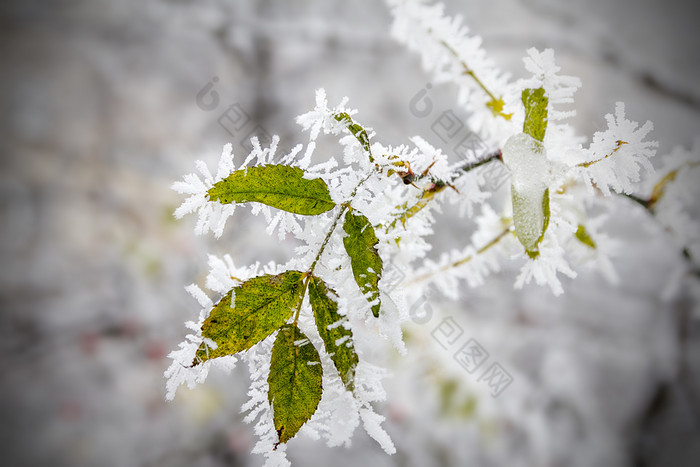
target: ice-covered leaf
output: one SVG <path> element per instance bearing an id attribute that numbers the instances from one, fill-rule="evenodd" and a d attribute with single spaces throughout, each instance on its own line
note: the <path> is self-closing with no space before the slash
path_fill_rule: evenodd
<path id="1" fill-rule="evenodd" d="M 535 258 L 538 254 L 538 245 L 542 239 L 549 224 L 549 191 L 547 185 L 548 168 L 545 150 L 542 143 L 524 132 L 511 137 L 504 146 L 502 153 L 503 161 L 511 172 L 511 192 L 513 215 L 513 222 L 516 236 L 524 247 L 529 256 Z"/>
<path id="2" fill-rule="evenodd" d="M 296 214 L 307 215 L 316 215 L 331 210 L 335 205 L 330 196 L 326 183 L 320 179 L 304 179 L 304 171 L 297 167 L 282 165 L 265 165 L 236 170 L 228 177 L 218 182 L 208 190 L 209 198 L 225 204 L 233 203 L 258 202 Z"/>
<path id="3" fill-rule="evenodd" d="M 317 277 L 312 277 L 309 283 L 309 299 L 314 315 L 317 328 L 325 347 L 346 387 L 351 391 L 354 389 L 354 372 L 359 358 L 355 352 L 352 331 L 344 327 L 341 322 L 343 318 L 338 313 L 338 306 L 335 291 L 327 286 L 324 281 Z"/>
<path id="4" fill-rule="evenodd" d="M 370 302 L 377 302 L 372 305 L 372 311 L 375 317 L 379 317 L 380 303 L 378 285 L 382 272 L 383 263 L 376 248 L 378 241 L 374 229 L 368 219 L 363 215 L 348 211 L 344 220 L 343 228 L 347 235 L 343 240 L 346 251 L 350 258 L 354 278 L 361 290 L 367 297 Z"/>
<path id="5" fill-rule="evenodd" d="M 544 140 L 548 119 L 548 112 L 547 108 L 548 102 L 548 98 L 546 97 L 544 88 L 541 87 L 536 89 L 529 88 L 522 91 L 522 100 L 525 110 L 525 118 L 523 126 L 523 132 L 529 135 L 540 142 Z"/>
<path id="6" fill-rule="evenodd" d="M 548 118 L 548 100 L 543 87 L 535 89 L 529 88 L 522 90 L 522 100 L 525 110 L 525 119 L 523 125 L 523 134 L 510 138 L 504 149 L 504 160 L 513 173 L 511 192 L 514 230 L 529 257 L 534 258 L 539 255 L 538 245 L 542 240 L 548 226 L 550 214 L 549 201 L 549 190 L 545 182 L 547 171 L 545 151 L 542 143 L 546 133 Z"/>
<path id="7" fill-rule="evenodd" d="M 269 388 L 268 395 L 268 400 L 273 410 L 274 423 L 279 439 L 279 443 L 285 443 L 294 436 L 316 411 L 322 395 L 322 368 L 319 355 L 310 340 L 293 324 L 287 324 L 280 329 L 273 346 L 268 381 Z"/>
<path id="8" fill-rule="evenodd" d="M 196 355 L 203 360 L 226 355 L 232 355 L 248 349 L 271 334 L 281 326 L 291 317 L 302 298 L 302 284 L 303 274 L 298 271 L 289 271 L 276 275 L 263 275 L 247 280 L 227 293 L 214 307 L 202 326 L 202 335 L 216 343 L 218 348 L 212 349 L 203 346 Z"/>

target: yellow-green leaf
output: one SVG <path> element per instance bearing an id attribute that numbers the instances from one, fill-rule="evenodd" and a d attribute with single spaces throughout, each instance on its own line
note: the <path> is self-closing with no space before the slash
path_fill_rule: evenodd
<path id="1" fill-rule="evenodd" d="M 522 100 L 525 110 L 525 118 L 523 128 L 523 132 L 531 136 L 538 141 L 543 142 L 548 122 L 548 99 L 545 95 L 545 90 L 541 87 L 536 89 L 527 88 L 522 91 Z"/>
<path id="2" fill-rule="evenodd" d="M 235 203 L 258 202 L 292 213 L 304 215 L 317 215 L 332 209 L 335 205 L 330 196 L 326 183 L 320 179 L 304 179 L 304 171 L 297 167 L 282 165 L 266 165 L 236 170 L 230 176 L 214 185 L 208 192 L 209 198 L 225 204 Z"/>
<path id="3" fill-rule="evenodd" d="M 583 225 L 579 224 L 575 236 L 580 242 L 589 247 L 596 250 L 596 244 L 590 236 L 587 231 Z"/>
<path id="4" fill-rule="evenodd" d="M 233 354 L 246 350 L 270 335 L 289 320 L 302 299 L 302 284 L 303 274 L 298 271 L 288 271 L 277 275 L 263 275 L 247 280 L 227 293 L 214 307 L 202 327 L 202 335 L 216 342 L 217 348 L 212 350 L 203 346 L 196 355 L 202 360 Z M 230 305 L 233 294 L 233 306 Z"/>
<path id="5" fill-rule="evenodd" d="M 358 141 L 366 152 L 368 153 L 370 162 L 373 162 L 369 137 L 367 131 L 360 125 L 354 122 L 348 113 L 344 112 L 341 112 L 334 114 L 334 118 L 339 122 L 344 123 L 348 129 Z"/>
<path id="6" fill-rule="evenodd" d="M 322 368 L 319 355 L 312 343 L 294 324 L 287 324 L 280 329 L 272 349 L 270 369 L 268 377 L 269 392 L 268 399 L 273 411 L 273 420 L 279 439 L 279 443 L 285 443 L 294 436 L 316 411 L 322 395 Z"/>
<path id="7" fill-rule="evenodd" d="M 533 259 L 539 255 L 539 250 L 538 245 L 543 239 L 550 220 L 549 189 L 545 188 L 541 193 L 528 193 L 528 195 L 521 195 L 513 185 L 511 189 L 512 196 L 513 216 L 514 227 L 516 236 L 525 249 L 529 257 Z"/>
<path id="8" fill-rule="evenodd" d="M 372 307 L 372 311 L 375 317 L 379 317 L 380 303 L 378 284 L 382 273 L 383 263 L 376 248 L 378 241 L 373 227 L 365 216 L 348 211 L 345 217 L 343 228 L 347 235 L 343 240 L 346 251 L 350 258 L 354 278 L 360 289 L 371 302 L 377 301 Z"/>
<path id="9" fill-rule="evenodd" d="M 513 182 L 511 186 L 512 209 L 515 234 L 530 258 L 539 256 L 539 244 L 543 239 L 550 220 L 550 205 L 549 189 L 543 181 L 546 169 L 546 157 L 543 144 L 548 122 L 548 100 L 543 87 L 535 89 L 524 89 L 521 94 L 525 112 L 523 133 L 511 137 L 504 147 L 503 160 L 513 173 Z M 511 141 L 513 148 L 509 149 Z"/>
<path id="10" fill-rule="evenodd" d="M 506 114 L 503 111 L 505 103 L 502 97 L 497 98 L 493 97 L 485 104 L 492 112 L 496 116 L 500 116 L 508 121 L 512 118 L 512 113 Z"/>
<path id="11" fill-rule="evenodd" d="M 354 388 L 354 372 L 359 358 L 355 352 L 352 332 L 339 323 L 343 318 L 338 313 L 338 306 L 335 291 L 327 286 L 324 281 L 317 277 L 312 277 L 309 283 L 309 299 L 314 315 L 317 329 L 324 343 L 325 349 L 330 356 L 344 384 L 351 392 Z"/>

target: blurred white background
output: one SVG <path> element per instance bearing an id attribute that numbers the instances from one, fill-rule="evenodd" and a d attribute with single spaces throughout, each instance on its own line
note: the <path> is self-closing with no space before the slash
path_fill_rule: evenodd
<path id="1" fill-rule="evenodd" d="M 168 188 L 200 159 L 213 163 L 227 141 L 239 155 L 248 131 L 280 134 L 283 149 L 305 140 L 293 118 L 313 107 L 315 88 L 326 87 L 331 105 L 347 94 L 361 122 L 375 129 L 378 141 L 398 145 L 417 133 L 431 140 L 428 123 L 411 115 L 407 103 L 430 79 L 420 68 L 419 59 L 389 37 L 390 15 L 384 2 L 324 0 L 153 0 L 70 0 L 50 1 L 6 1 L 0 6 L 2 70 L 0 74 L 0 365 L 0 453 L 6 466 L 261 466 L 262 457 L 248 455 L 255 437 L 238 412 L 249 384 L 245 370 L 211 375 L 208 384 L 194 391 L 181 390 L 174 403 L 164 403 L 165 356 L 185 336 L 184 320 L 195 318 L 199 307 L 182 289 L 191 282 L 203 283 L 208 252 L 232 255 L 237 264 L 289 258 L 292 245 L 265 237 L 263 221 L 238 210 L 221 241 L 194 236 L 192 217 L 176 223 L 171 214 L 181 199 Z M 700 324 L 684 318 L 696 304 L 697 282 L 665 301 L 660 296 L 671 270 L 682 260 L 667 238 L 650 231 L 647 213 L 620 199 L 620 215 L 611 226 L 611 233 L 626 240 L 616 261 L 622 284 L 614 287 L 592 272 L 564 282 L 566 293 L 560 299 L 535 286 L 513 291 L 514 271 L 505 270 L 478 291 L 465 289 L 462 302 L 435 299 L 436 320 L 409 330 L 409 357 L 387 357 L 392 375 L 386 382 L 388 400 L 383 409 L 399 453 L 389 457 L 359 430 L 351 447 L 330 449 L 305 437 L 290 443 L 290 459 L 300 466 L 410 466 L 457 465 L 492 466 L 696 466 L 700 458 L 700 360 Z M 460 14 L 501 68 L 522 77 L 522 57 L 527 47 L 554 48 L 564 73 L 581 77 L 575 124 L 582 135 L 602 128 L 616 101 L 625 101 L 630 120 L 654 121 L 660 156 L 676 145 L 690 146 L 700 127 L 700 56 L 695 3 L 676 0 L 618 0 L 612 1 L 496 0 L 446 3 L 448 15 Z M 441 313 L 457 317 L 462 326 L 514 374 L 514 384 L 496 400 L 489 397 L 469 375 L 458 374 L 456 396 L 445 396 L 449 384 L 434 375 L 450 372 L 450 353 L 435 361 L 425 357 L 426 338 Z M 216 120 L 235 103 L 251 117 L 248 127 L 230 134 Z M 435 243 L 459 246 L 466 236 L 447 216 Z M 209 111 L 198 106 L 195 95 L 215 77 L 219 104 Z M 436 102 L 446 110 L 454 106 L 455 88 L 434 88 Z M 465 401 L 474 401 L 469 411 L 452 410 Z"/>

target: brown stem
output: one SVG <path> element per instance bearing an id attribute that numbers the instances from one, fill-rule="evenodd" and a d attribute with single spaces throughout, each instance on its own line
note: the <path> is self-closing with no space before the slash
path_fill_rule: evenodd
<path id="1" fill-rule="evenodd" d="M 618 151 L 622 146 L 623 145 L 628 143 L 624 141 L 618 140 L 616 143 L 617 145 L 610 154 L 608 154 L 605 156 L 599 159 L 578 164 L 577 163 L 577 167 L 582 167 L 586 168 L 589 167 L 594 164 L 602 161 L 610 157 Z"/>

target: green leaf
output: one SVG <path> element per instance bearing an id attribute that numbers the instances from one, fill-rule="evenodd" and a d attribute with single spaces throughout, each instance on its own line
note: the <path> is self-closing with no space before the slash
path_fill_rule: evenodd
<path id="1" fill-rule="evenodd" d="M 579 224 L 575 236 L 580 242 L 589 247 L 596 250 L 596 244 L 590 236 L 583 225 Z"/>
<path id="2" fill-rule="evenodd" d="M 534 259 L 540 255 L 538 246 L 544 237 L 550 220 L 550 201 L 549 190 L 542 181 L 540 189 L 530 186 L 523 192 L 519 192 L 514 182 L 511 187 L 514 229 L 516 235 L 530 258 Z M 522 90 L 522 100 L 525 111 L 525 118 L 523 126 L 523 133 L 531 138 L 532 146 L 529 156 L 540 160 L 524 161 L 517 158 L 527 157 L 513 154 L 515 160 L 509 164 L 515 165 L 527 163 L 543 171 L 547 169 L 544 164 L 545 156 L 543 143 L 548 123 L 548 101 L 543 87 L 535 89 L 530 88 Z M 504 163 L 511 156 L 503 155 Z M 536 183 L 529 179 L 525 185 Z M 521 135 L 516 135 L 518 141 L 522 141 Z M 544 174 L 536 174 L 540 177 Z"/>
<path id="3" fill-rule="evenodd" d="M 343 240 L 346 251 L 350 257 L 353 274 L 356 282 L 370 302 L 377 301 L 372 307 L 372 311 L 375 317 L 379 317 L 380 304 L 378 284 L 381 277 L 383 264 L 376 248 L 378 241 L 373 227 L 365 216 L 360 214 L 356 215 L 349 210 L 345 217 L 343 228 L 347 235 Z"/>
<path id="4" fill-rule="evenodd" d="M 364 150 L 368 153 L 370 162 L 373 162 L 373 160 L 369 138 L 367 131 L 360 125 L 354 122 L 348 113 L 340 112 L 334 115 L 334 117 L 337 121 L 345 124 L 349 130 L 362 146 Z"/>
<path id="5" fill-rule="evenodd" d="M 546 231 L 550 220 L 549 189 L 545 188 L 541 193 L 528 193 L 528 195 L 520 194 L 513 185 L 511 188 L 513 212 L 513 220 L 516 236 L 525 249 L 529 257 L 533 259 L 539 256 L 539 251 L 538 246 L 544 237 Z"/>
<path id="6" fill-rule="evenodd" d="M 314 315 L 317 329 L 324 343 L 325 349 L 330 356 L 344 384 L 351 392 L 354 388 L 354 371 L 359 360 L 354 348 L 352 331 L 337 323 L 344 318 L 338 314 L 338 306 L 335 291 L 327 286 L 324 281 L 317 277 L 312 277 L 309 283 L 309 299 Z"/>
<path id="7" fill-rule="evenodd" d="M 527 88 L 522 91 L 522 101 L 525 108 L 525 118 L 523 128 L 523 132 L 529 135 L 538 141 L 542 142 L 544 138 L 547 126 L 548 118 L 548 99 L 545 95 L 545 90 L 541 87 L 536 89 Z"/>
<path id="8" fill-rule="evenodd" d="M 296 214 L 307 215 L 317 215 L 332 209 L 335 205 L 330 196 L 326 183 L 320 179 L 305 179 L 303 170 L 297 167 L 282 165 L 266 165 L 236 170 L 230 176 L 214 185 L 208 192 L 209 198 L 225 204 L 235 203 L 258 202 Z"/>
<path id="9" fill-rule="evenodd" d="M 505 114 L 503 111 L 505 103 L 502 97 L 497 98 L 493 97 L 485 104 L 492 112 L 496 116 L 500 116 L 509 122 L 513 114 Z"/>
<path id="10" fill-rule="evenodd" d="M 227 293 L 214 307 L 202 327 L 202 335 L 216 342 L 218 347 L 213 350 L 203 347 L 198 350 L 197 356 L 203 360 L 234 354 L 248 349 L 271 334 L 290 319 L 302 299 L 303 289 L 302 285 L 303 273 L 296 271 L 288 271 L 277 275 L 263 275 L 247 280 Z M 234 297 L 233 308 L 231 304 L 232 293 Z"/>
<path id="11" fill-rule="evenodd" d="M 290 439 L 295 436 L 303 424 L 309 420 L 316 410 L 322 395 L 322 368 L 319 355 L 312 343 L 294 324 L 287 324 L 280 329 L 272 349 L 270 372 L 268 378 L 269 391 L 268 398 L 273 410 L 273 416 L 275 427 L 279 437 L 279 443 L 285 443 Z"/>

